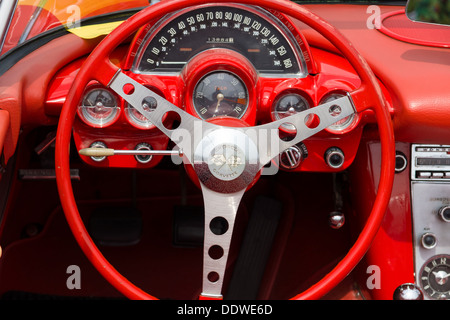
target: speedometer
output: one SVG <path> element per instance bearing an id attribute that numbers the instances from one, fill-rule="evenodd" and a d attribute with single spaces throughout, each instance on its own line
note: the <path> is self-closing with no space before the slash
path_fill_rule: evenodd
<path id="1" fill-rule="evenodd" d="M 181 71 L 191 58 L 206 50 L 214 48 L 224 48 L 234 50 L 248 59 L 262 75 L 285 75 L 290 74 L 299 77 L 306 74 L 305 63 L 297 44 L 285 26 L 275 17 L 268 12 L 238 5 L 222 6 L 213 6 L 209 5 L 193 10 L 185 10 L 166 19 L 162 19 L 163 24 L 155 26 L 144 39 L 143 44 L 138 51 L 133 68 L 136 73 L 176 73 Z"/>

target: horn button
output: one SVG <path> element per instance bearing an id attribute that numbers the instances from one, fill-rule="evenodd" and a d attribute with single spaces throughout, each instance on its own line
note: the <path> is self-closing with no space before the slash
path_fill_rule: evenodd
<path id="1" fill-rule="evenodd" d="M 244 133 L 242 129 L 222 127 L 205 135 L 197 147 L 194 156 L 194 169 L 199 180 L 207 187 L 214 191 L 224 193 L 231 193 L 239 191 L 251 185 L 259 170 L 258 150 L 256 144 L 249 136 Z"/>

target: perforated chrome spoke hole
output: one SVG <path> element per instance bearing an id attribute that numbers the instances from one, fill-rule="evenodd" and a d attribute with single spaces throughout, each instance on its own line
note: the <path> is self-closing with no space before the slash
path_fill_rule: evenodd
<path id="1" fill-rule="evenodd" d="M 340 106 L 336 105 L 332 105 L 329 109 L 329 111 L 328 109 L 330 115 L 334 117 L 336 117 L 340 115 L 342 111 L 342 108 Z"/>
<path id="2" fill-rule="evenodd" d="M 177 112 L 173 111 L 167 111 L 162 118 L 164 120 L 162 123 L 165 128 L 169 130 L 174 130 L 178 128 L 181 124 L 181 117 Z"/>
<path id="3" fill-rule="evenodd" d="M 210 247 L 208 251 L 209 256 L 214 260 L 217 260 L 223 257 L 224 253 L 224 251 L 222 247 L 218 245 L 214 245 Z"/>
<path id="4" fill-rule="evenodd" d="M 209 226 L 212 233 L 213 233 L 216 235 L 221 235 L 225 234 L 228 230 L 229 226 L 228 222 L 225 218 L 221 217 L 216 217 L 212 219 Z"/>
<path id="5" fill-rule="evenodd" d="M 297 129 L 294 124 L 286 122 L 286 123 L 281 124 L 278 129 L 279 138 L 284 141 L 291 141 L 296 137 L 297 133 Z"/>
<path id="6" fill-rule="evenodd" d="M 135 92 L 135 88 L 133 84 L 129 83 L 128 83 L 124 85 L 122 89 L 125 94 L 127 95 L 131 95 Z"/>
<path id="7" fill-rule="evenodd" d="M 208 281 L 211 281 L 209 282 L 213 283 L 217 282 L 220 278 L 219 274 L 216 272 L 213 271 L 209 273 L 207 277 Z"/>
<path id="8" fill-rule="evenodd" d="M 312 113 L 306 117 L 305 118 L 305 125 L 310 129 L 314 129 L 318 127 L 320 123 L 320 119 L 319 116 L 313 113 Z"/>
<path id="9" fill-rule="evenodd" d="M 154 97 L 148 96 L 144 98 L 141 103 L 142 108 L 147 111 L 154 111 L 156 108 L 158 104 L 156 99 Z"/>

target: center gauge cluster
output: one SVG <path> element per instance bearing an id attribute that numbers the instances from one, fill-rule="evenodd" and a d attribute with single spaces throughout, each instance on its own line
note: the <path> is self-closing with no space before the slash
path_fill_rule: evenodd
<path id="1" fill-rule="evenodd" d="M 257 7 L 238 4 L 206 4 L 179 11 L 148 23 L 135 34 L 126 54 L 119 63 L 123 72 L 178 107 L 201 119 L 221 126 L 236 127 L 254 126 L 282 119 L 341 97 L 357 88 L 360 81 L 344 59 L 329 54 L 309 47 L 298 27 L 286 16 Z M 75 123 L 74 136 L 78 149 L 99 146 L 116 149 L 135 149 L 144 146 L 151 150 L 165 150 L 170 141 L 143 115 L 108 88 L 91 83 L 86 89 L 78 110 L 79 121 Z M 317 135 L 281 154 L 279 164 L 282 169 L 294 171 L 333 171 L 345 169 L 353 161 L 361 133 L 361 116 L 353 115 L 331 126 Z M 147 161 L 132 157 L 111 156 L 101 160 L 82 157 L 91 165 L 113 167 L 151 167 L 157 165 L 162 156 L 154 157 Z M 279 128 L 280 139 L 289 139 L 297 130 L 287 119 Z M 340 155 L 339 166 L 327 164 L 331 149 Z M 313 128 L 321 121 L 318 117 L 305 117 L 306 126 Z M 141 105 L 145 110 L 152 111 L 158 106 L 150 99 Z M 173 119 L 166 117 L 163 121 L 169 126 L 177 126 Z M 340 74 L 345 74 L 345 80 L 340 80 Z"/>

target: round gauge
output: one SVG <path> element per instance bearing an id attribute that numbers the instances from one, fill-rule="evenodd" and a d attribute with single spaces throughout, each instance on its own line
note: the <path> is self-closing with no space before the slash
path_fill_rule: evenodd
<path id="1" fill-rule="evenodd" d="M 118 106 L 118 98 L 110 91 L 101 87 L 94 87 L 87 90 L 81 104 L 78 109 L 78 114 L 83 121 L 89 125 L 95 127 L 100 128 L 108 126 L 115 122 L 118 118 L 120 113 L 120 109 Z"/>
<path id="2" fill-rule="evenodd" d="M 335 123 L 327 128 L 326 130 L 332 133 L 340 133 L 344 132 L 344 131 L 355 123 L 356 115 L 355 113 Z M 345 94 L 339 93 L 333 93 L 326 96 L 321 100 L 320 104 L 322 104 L 327 103 L 332 101 L 346 96 Z"/>
<path id="3" fill-rule="evenodd" d="M 433 257 L 426 261 L 420 272 L 420 277 L 421 285 L 426 294 L 432 299 L 445 300 L 450 300 L 450 255 L 438 255 Z"/>
<path id="4" fill-rule="evenodd" d="M 149 120 L 135 108 L 128 103 L 126 110 L 126 115 L 131 124 L 141 129 L 150 129 L 155 127 L 151 121 Z M 150 112 L 155 110 L 157 105 L 156 99 L 152 97 L 149 97 L 143 100 L 142 106 L 145 111 Z"/>
<path id="5" fill-rule="evenodd" d="M 275 120 L 279 120 L 293 115 L 300 112 L 304 111 L 310 108 L 310 104 L 302 95 L 295 93 L 290 93 L 282 96 L 276 100 L 273 108 L 272 115 Z M 295 127 L 292 125 L 287 123 L 282 125 L 283 128 L 291 131 L 295 131 Z"/>
<path id="6" fill-rule="evenodd" d="M 195 110 L 200 117 L 205 120 L 213 117 L 228 116 L 236 118 L 241 118 L 246 112 L 248 105 L 248 92 L 246 87 L 242 80 L 232 73 L 223 71 L 218 71 L 207 75 L 199 81 L 195 87 L 193 95 L 193 102 Z"/>

